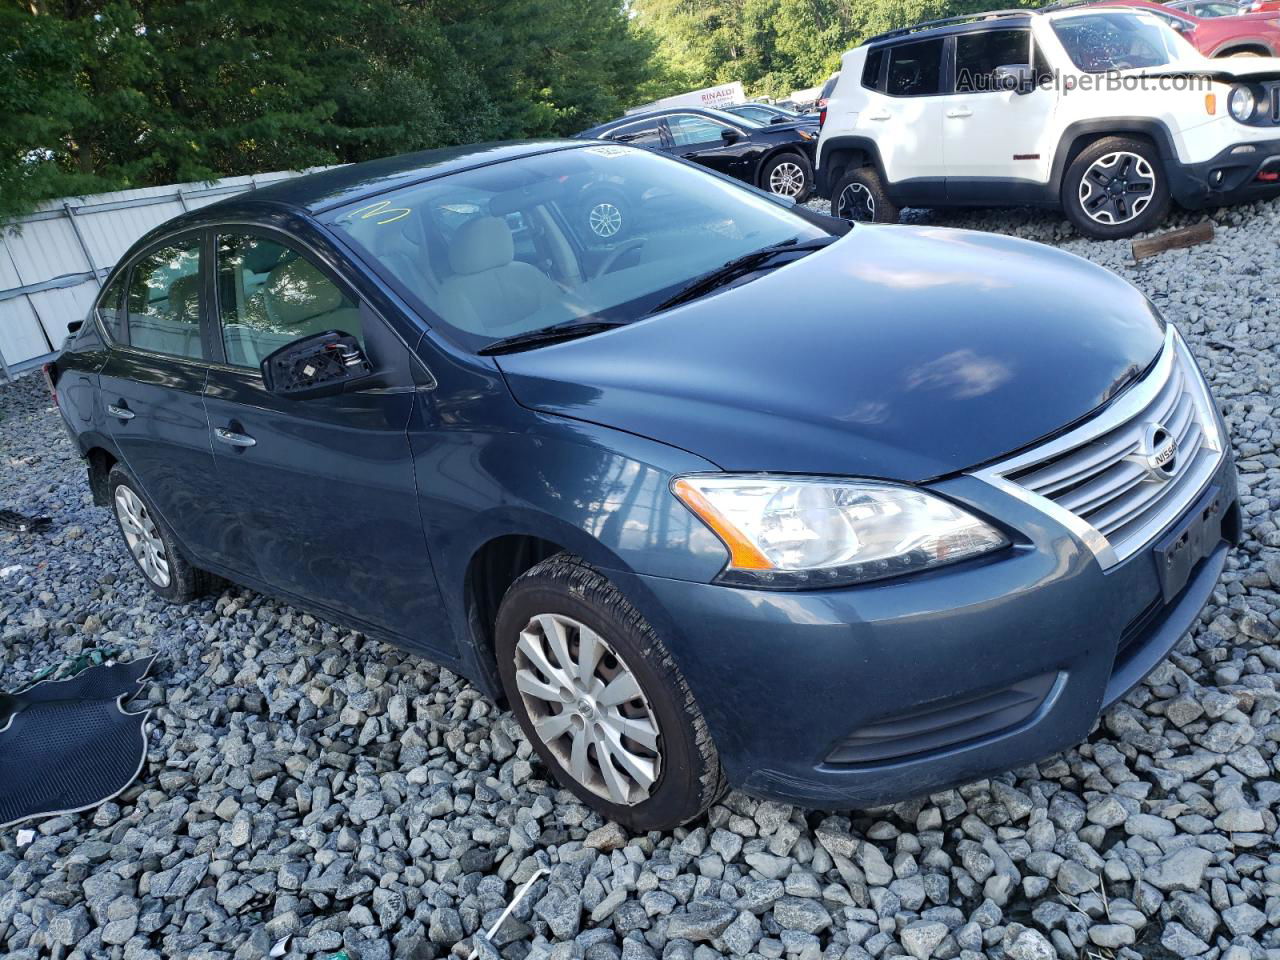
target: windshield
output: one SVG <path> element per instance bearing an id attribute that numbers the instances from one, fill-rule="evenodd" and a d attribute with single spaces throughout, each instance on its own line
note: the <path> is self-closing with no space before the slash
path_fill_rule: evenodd
<path id="1" fill-rule="evenodd" d="M 1075 66 L 1080 70 L 1090 73 L 1159 67 L 1190 59 L 1199 59 L 1195 49 L 1174 30 L 1152 15 L 1118 11 L 1065 17 L 1053 21 L 1053 29 Z"/>
<path id="2" fill-rule="evenodd" d="M 643 149 L 611 144 L 548 152 L 468 170 L 362 200 L 332 213 L 328 220 L 349 237 L 377 270 L 419 309 L 427 323 L 472 351 L 495 341 L 576 320 L 627 322 L 643 317 L 694 279 L 737 257 L 792 239 L 802 242 L 830 235 L 763 194 Z"/>

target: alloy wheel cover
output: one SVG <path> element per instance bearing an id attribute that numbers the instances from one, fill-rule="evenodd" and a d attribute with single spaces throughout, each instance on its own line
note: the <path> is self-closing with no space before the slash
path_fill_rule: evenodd
<path id="1" fill-rule="evenodd" d="M 535 733 L 570 777 L 595 794 L 618 805 L 631 806 L 646 800 L 662 773 L 661 737 L 656 717 L 634 674 L 618 654 L 599 634 L 575 619 L 560 614 L 546 613 L 533 616 L 519 635 L 514 653 L 516 686 Z"/>
<path id="2" fill-rule="evenodd" d="M 158 587 L 165 588 L 171 584 L 171 572 L 166 550 L 155 523 L 141 499 L 126 485 L 122 484 L 116 487 L 114 499 L 116 512 L 129 549 L 145 576 Z"/>
<path id="3" fill-rule="evenodd" d="M 622 214 L 618 207 L 608 201 L 603 201 L 592 206 L 588 213 L 588 226 L 595 235 L 601 238 L 606 239 L 613 237 L 621 230 L 623 222 Z"/>
<path id="4" fill-rule="evenodd" d="M 803 191 L 805 187 L 805 179 L 804 172 L 799 165 L 789 161 L 784 161 L 776 166 L 769 175 L 769 190 L 775 194 L 790 197 L 798 197 Z"/>
<path id="5" fill-rule="evenodd" d="M 1130 151 L 1117 151 L 1103 156 L 1094 161 L 1081 179 L 1079 187 L 1079 201 L 1085 214 L 1095 222 L 1106 225 L 1121 225 L 1136 219 L 1150 204 L 1155 194 L 1157 180 L 1154 169 L 1146 159 Z"/>
<path id="6" fill-rule="evenodd" d="M 836 215 L 841 218 L 853 220 L 859 222 L 874 222 L 876 210 L 875 199 L 871 192 L 863 183 L 853 183 L 845 187 L 838 200 Z"/>

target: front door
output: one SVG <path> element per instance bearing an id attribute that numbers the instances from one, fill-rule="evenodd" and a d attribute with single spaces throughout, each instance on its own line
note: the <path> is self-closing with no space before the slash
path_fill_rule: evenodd
<path id="1" fill-rule="evenodd" d="M 758 150 L 745 131 L 702 115 L 678 113 L 665 117 L 671 140 L 669 152 L 735 178 L 750 180 L 749 156 Z"/>
<path id="2" fill-rule="evenodd" d="M 259 370 L 262 359 L 281 346 L 316 333 L 335 329 L 356 337 L 377 365 L 379 351 L 406 350 L 387 330 L 380 329 L 375 339 L 364 326 L 383 321 L 358 307 L 353 295 L 295 244 L 276 234 L 223 230 L 216 238 L 216 310 L 223 363 L 211 368 L 204 394 L 220 486 L 239 512 L 246 541 L 264 583 L 348 618 L 385 630 L 410 643 L 428 646 L 443 613 L 423 532 L 407 430 L 416 396 L 411 384 L 346 392 L 336 396 L 293 399 L 267 393 Z"/>
<path id="3" fill-rule="evenodd" d="M 948 169 L 948 198 L 961 201 L 1007 200 L 1008 180 L 1047 184 L 1055 144 L 1048 141 L 1057 94 L 1051 86 L 1030 86 L 1030 91 L 1004 88 L 996 75 L 997 67 L 1019 67 L 1043 74 L 1034 52 L 1029 29 L 982 30 L 956 37 L 953 91 L 943 101 L 944 150 Z M 973 180 L 991 180 L 992 195 L 972 195 L 985 186 Z"/>
<path id="4" fill-rule="evenodd" d="M 208 503 L 214 466 L 202 396 L 207 370 L 202 341 L 203 294 L 200 267 L 202 236 L 198 233 L 166 243 L 141 257 L 119 281 L 122 291 L 107 290 L 103 306 L 112 312 L 108 332 L 112 345 L 99 377 L 102 410 L 97 411 L 122 460 L 195 563 L 228 563 L 223 551 L 227 519 Z M 115 301 L 123 298 L 124 310 Z"/>

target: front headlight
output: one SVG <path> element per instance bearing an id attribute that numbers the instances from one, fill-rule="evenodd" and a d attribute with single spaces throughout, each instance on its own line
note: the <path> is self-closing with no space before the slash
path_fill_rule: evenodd
<path id="1" fill-rule="evenodd" d="M 915 488 L 885 483 L 832 479 L 731 475 L 699 475 L 677 478 L 671 487 L 676 496 L 727 545 L 731 560 L 718 579 L 722 582 L 774 587 L 817 587 L 864 582 L 913 572 L 967 559 L 1007 546 L 1009 541 L 997 530 L 949 502 Z"/>
<path id="2" fill-rule="evenodd" d="M 1252 119 L 1256 108 L 1256 98 L 1251 88 L 1244 85 L 1238 85 L 1233 88 L 1229 98 L 1228 105 L 1231 116 L 1239 122 L 1246 123 Z"/>

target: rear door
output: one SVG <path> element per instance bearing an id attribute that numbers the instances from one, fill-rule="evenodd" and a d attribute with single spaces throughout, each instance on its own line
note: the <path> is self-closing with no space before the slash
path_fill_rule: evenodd
<path id="1" fill-rule="evenodd" d="M 945 40 L 941 37 L 895 44 L 887 50 L 882 97 L 872 97 L 864 116 L 860 118 L 871 129 L 887 175 L 891 182 L 917 181 L 915 192 L 903 198 L 927 200 L 934 185 L 940 196 L 946 171 L 942 139 Z"/>
<path id="2" fill-rule="evenodd" d="M 944 153 L 947 159 L 948 199 L 964 200 L 1000 199 L 1001 184 L 986 184 L 994 192 L 989 196 L 977 195 L 984 185 L 974 180 L 1021 180 L 1047 184 L 1055 143 L 1048 142 L 1057 99 L 1051 84 L 1013 90 L 1001 85 L 995 74 L 997 67 L 1030 67 L 1038 77 L 1046 72 L 1034 51 L 1030 29 L 1022 28 L 977 30 L 954 37 L 955 65 L 951 92 L 940 99 L 943 106 Z"/>
<path id="3" fill-rule="evenodd" d="M 207 368 L 202 317 L 205 305 L 201 273 L 203 234 L 195 232 L 163 241 L 135 260 L 127 276 L 123 313 L 103 317 L 112 346 L 99 376 L 100 417 L 123 462 L 195 561 L 233 566 L 242 559 L 223 552 L 226 519 L 209 502 L 213 460 L 202 397 Z"/>
<path id="4" fill-rule="evenodd" d="M 376 315 L 361 309 L 354 293 L 299 241 L 274 232 L 229 227 L 216 230 L 215 296 L 216 342 L 222 362 L 211 367 L 203 399 L 213 431 L 214 458 L 223 502 L 238 513 L 244 540 L 264 583 L 345 617 L 385 630 L 410 643 L 423 643 L 442 611 L 421 522 L 407 430 L 416 395 L 411 382 L 303 399 L 280 397 L 265 390 L 260 362 L 275 349 L 310 335 L 335 329 L 358 338 L 367 354 L 384 366 L 392 352 L 408 351 Z"/>

